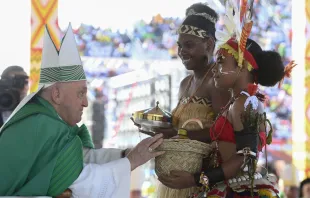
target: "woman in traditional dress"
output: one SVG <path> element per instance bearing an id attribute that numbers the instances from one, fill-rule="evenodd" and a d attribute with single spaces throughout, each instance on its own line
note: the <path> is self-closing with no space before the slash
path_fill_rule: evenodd
<path id="1" fill-rule="evenodd" d="M 193 186 L 202 186 L 202 191 L 191 197 L 206 197 L 219 198 L 230 197 L 234 198 L 251 197 L 268 197 L 266 198 L 278 197 L 278 191 L 276 187 L 276 178 L 267 173 L 262 175 L 256 171 L 257 162 L 259 153 L 266 144 L 271 144 L 272 131 L 266 132 L 267 126 L 269 122 L 266 118 L 263 102 L 265 97 L 257 91 L 257 85 L 266 86 L 273 86 L 278 83 L 281 83 L 285 76 L 289 77 L 291 70 L 295 65 L 292 61 L 288 66 L 284 67 L 280 56 L 277 52 L 267 51 L 263 51 L 259 45 L 254 41 L 248 38 L 252 25 L 250 18 L 251 12 L 251 6 L 243 5 L 239 9 L 232 1 L 228 1 L 226 7 L 226 17 L 225 23 L 227 32 L 222 32 L 218 34 L 219 46 L 217 53 L 217 63 L 213 70 L 214 76 L 215 86 L 229 90 L 231 94 L 231 99 L 219 114 L 210 130 L 210 134 L 214 150 L 211 155 L 208 168 L 204 168 L 202 173 L 192 175 L 183 171 L 175 171 L 173 175 L 159 177 L 159 180 L 166 186 L 179 189 L 186 188 Z"/>
<path id="2" fill-rule="evenodd" d="M 167 129 L 156 129 L 156 132 L 163 133 L 166 138 L 174 137 L 177 133 L 177 130 L 183 126 L 186 121 L 195 118 L 200 121 L 200 125 L 194 122 L 187 123 L 185 128 L 190 139 L 206 142 L 210 142 L 210 137 L 208 131 L 214 120 L 215 116 L 227 102 L 230 96 L 228 90 L 219 89 L 215 87 L 212 77 L 213 75 L 211 70 L 214 65 L 213 54 L 215 46 L 215 24 L 218 19 L 217 13 L 207 5 L 202 3 L 196 3 L 187 8 L 186 13 L 186 17 L 178 30 L 179 37 L 178 40 L 178 54 L 187 70 L 193 71 L 193 74 L 188 76 L 180 82 L 179 95 L 179 101 L 177 107 L 172 111 L 173 121 L 173 128 Z"/>
<path id="3" fill-rule="evenodd" d="M 177 106 L 172 112 L 173 127 L 169 129 L 154 129 L 154 131 L 164 134 L 165 138 L 170 138 L 177 135 L 177 131 L 181 128 L 187 131 L 187 136 L 191 139 L 210 143 L 211 139 L 209 133 L 209 129 L 221 107 L 225 105 L 229 99 L 230 95 L 227 90 L 216 88 L 213 81 L 212 67 L 214 66 L 214 61 L 213 57 L 215 45 L 215 24 L 218 19 L 217 13 L 207 5 L 202 3 L 198 3 L 190 6 L 186 11 L 186 17 L 178 30 L 179 37 L 178 40 L 178 54 L 187 70 L 193 71 L 193 74 L 188 76 L 180 82 L 179 95 L 179 101 Z M 159 183 L 157 190 L 157 195 L 161 198 L 171 197 L 183 198 L 187 197 L 196 189 L 185 189 L 181 191 L 172 190 Z M 197 122 L 190 122 L 194 119 Z"/>

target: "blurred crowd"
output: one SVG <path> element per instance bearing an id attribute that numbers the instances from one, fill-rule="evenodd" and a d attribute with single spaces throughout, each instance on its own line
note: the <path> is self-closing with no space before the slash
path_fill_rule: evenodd
<path id="1" fill-rule="evenodd" d="M 183 19 L 179 18 L 164 18 L 157 14 L 150 22 L 141 20 L 136 23 L 131 30 L 117 31 L 106 29 L 95 28 L 89 25 L 82 24 L 76 31 L 76 36 L 81 54 L 82 56 L 103 57 L 128 57 L 137 58 L 160 59 L 168 59 L 177 58 L 177 36 L 176 31 Z M 291 24 L 291 1 L 279 0 L 256 0 L 254 7 L 255 12 L 254 16 L 254 26 L 251 33 L 251 37 L 260 43 L 263 48 L 277 50 L 283 57 L 286 60 L 290 58 Z M 218 28 L 221 28 L 223 22 L 221 19 L 218 24 Z"/>
<path id="2" fill-rule="evenodd" d="M 157 14 L 150 22 L 138 21 L 131 30 L 120 31 L 116 31 L 109 29 L 105 29 L 95 28 L 89 25 L 82 24 L 76 31 L 76 37 L 80 52 L 82 56 L 101 57 L 122 57 L 140 59 L 155 59 L 166 60 L 177 58 L 177 36 L 176 31 L 183 19 L 179 18 L 164 18 Z M 291 59 L 291 1 L 283 0 L 255 0 L 254 7 L 254 25 L 250 37 L 259 42 L 262 47 L 266 50 L 277 50 L 281 55 L 285 64 Z M 291 84 L 290 80 L 286 80 L 282 86 L 282 91 L 275 87 L 262 90 L 269 96 L 268 107 L 268 116 L 272 121 L 275 130 L 274 137 L 284 141 L 291 138 Z M 224 22 L 220 19 L 217 28 L 221 28 Z"/>
<path id="3" fill-rule="evenodd" d="M 137 22 L 134 26 L 132 31 L 113 31 L 110 29 L 102 29 L 83 24 L 76 31 L 76 39 L 82 56 L 101 57 L 125 57 L 151 59 L 168 59 L 177 58 L 177 47 L 176 43 L 177 39 L 177 35 L 175 33 L 177 28 L 183 20 L 174 18 L 163 18 L 159 15 L 156 15 L 149 23 L 142 20 Z"/>

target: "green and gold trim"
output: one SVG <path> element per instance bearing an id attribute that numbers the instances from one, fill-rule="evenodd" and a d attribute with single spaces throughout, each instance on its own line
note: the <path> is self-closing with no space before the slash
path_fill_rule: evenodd
<path id="1" fill-rule="evenodd" d="M 82 65 L 75 65 L 71 66 L 67 66 L 55 67 L 43 68 L 41 69 L 40 78 L 40 84 L 50 83 L 61 82 L 68 82 L 73 81 L 86 80 L 86 77 Z"/>

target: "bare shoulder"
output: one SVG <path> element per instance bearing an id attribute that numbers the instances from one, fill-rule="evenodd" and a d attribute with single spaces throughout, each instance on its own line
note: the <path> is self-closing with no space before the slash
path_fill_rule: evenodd
<path id="1" fill-rule="evenodd" d="M 232 105 L 231 107 L 232 111 L 240 114 L 241 112 L 245 112 L 245 104 L 248 97 L 249 96 L 243 95 L 241 95 Z M 263 102 L 259 101 L 258 100 L 258 105 L 257 109 L 251 109 L 251 112 L 256 112 L 260 113 L 260 114 L 264 112 L 264 107 Z"/>
<path id="2" fill-rule="evenodd" d="M 244 111 L 244 105 L 246 101 L 247 97 L 248 96 L 242 95 L 241 96 L 237 98 L 231 106 L 231 111 L 237 113 L 239 112 L 240 113 Z"/>
<path id="3" fill-rule="evenodd" d="M 188 83 L 192 77 L 192 75 L 190 75 L 186 76 L 182 81 L 181 80 L 180 87 L 186 87 Z"/>
<path id="4" fill-rule="evenodd" d="M 241 96 L 237 98 L 231 106 L 229 112 L 229 119 L 231 122 L 235 131 L 239 131 L 243 129 L 243 125 L 241 120 L 241 116 L 244 111 L 244 105 L 247 98 L 247 96 L 241 95 Z"/>
<path id="5" fill-rule="evenodd" d="M 183 79 L 180 84 L 179 89 L 179 93 L 178 94 L 180 99 L 182 93 L 184 92 L 192 76 L 193 75 L 189 75 Z"/>
<path id="6" fill-rule="evenodd" d="M 264 106 L 262 102 L 260 101 L 259 101 L 257 109 L 253 109 L 250 107 L 245 107 L 246 99 L 247 101 L 248 96 L 244 95 L 242 95 L 233 103 L 230 109 L 229 115 L 230 121 L 232 121 L 233 126 L 236 131 L 242 130 L 244 126 L 244 124 L 248 123 L 247 121 L 252 119 L 255 118 L 255 119 L 261 117 L 264 111 Z"/>

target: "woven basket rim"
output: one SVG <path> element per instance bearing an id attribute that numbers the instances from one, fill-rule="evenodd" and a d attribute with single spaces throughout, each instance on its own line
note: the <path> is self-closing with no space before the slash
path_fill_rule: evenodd
<path id="1" fill-rule="evenodd" d="M 164 139 L 163 143 L 164 142 L 187 142 L 197 144 L 208 146 L 212 144 L 208 144 L 200 141 L 188 139 Z"/>
<path id="2" fill-rule="evenodd" d="M 166 151 L 185 152 L 190 153 L 201 154 L 205 156 L 209 154 L 210 153 L 212 149 L 211 144 L 208 144 L 194 140 L 184 139 L 167 139 L 155 150 L 162 151 Z"/>

